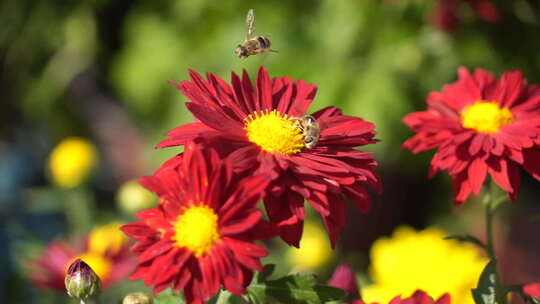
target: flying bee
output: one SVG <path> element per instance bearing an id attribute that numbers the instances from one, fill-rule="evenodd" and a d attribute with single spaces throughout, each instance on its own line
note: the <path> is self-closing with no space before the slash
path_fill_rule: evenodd
<path id="1" fill-rule="evenodd" d="M 320 128 L 319 124 L 313 116 L 309 115 L 305 115 L 299 118 L 293 118 L 293 120 L 298 122 L 298 126 L 302 132 L 305 147 L 309 149 L 314 148 L 317 144 L 319 140 L 320 134 Z"/>
<path id="2" fill-rule="evenodd" d="M 242 58 L 242 57 L 246 58 L 252 55 L 263 53 L 268 51 L 273 52 L 278 52 L 275 50 L 270 49 L 271 45 L 270 41 L 267 37 L 263 36 L 253 36 L 254 28 L 254 21 L 255 19 L 253 9 L 250 9 L 247 14 L 246 20 L 247 28 L 247 33 L 245 41 L 238 45 L 235 50 L 235 54 L 239 57 Z"/>

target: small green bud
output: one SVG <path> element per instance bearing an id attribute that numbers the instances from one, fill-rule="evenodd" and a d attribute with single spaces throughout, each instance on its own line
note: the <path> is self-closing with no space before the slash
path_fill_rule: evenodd
<path id="1" fill-rule="evenodd" d="M 99 278 L 89 265 L 80 259 L 76 259 L 69 267 L 65 279 L 65 285 L 68 295 L 75 298 L 80 299 L 85 299 L 96 294 L 99 289 L 100 285 L 100 280 Z"/>
<path id="2" fill-rule="evenodd" d="M 135 292 L 129 294 L 124 297 L 122 304 L 150 304 L 153 302 L 152 301 L 151 297 L 146 294 L 142 292 Z"/>

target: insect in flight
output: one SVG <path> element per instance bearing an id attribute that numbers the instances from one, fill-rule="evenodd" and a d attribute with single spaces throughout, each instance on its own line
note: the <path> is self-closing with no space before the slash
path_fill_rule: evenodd
<path id="1" fill-rule="evenodd" d="M 317 144 L 319 140 L 320 134 L 320 128 L 319 124 L 313 116 L 309 115 L 305 115 L 299 118 L 292 118 L 299 123 L 297 127 L 302 130 L 302 133 L 305 147 L 309 149 L 314 148 Z"/>
<path id="2" fill-rule="evenodd" d="M 271 45 L 270 41 L 267 37 L 263 36 L 253 36 L 254 28 L 254 18 L 255 20 L 253 9 L 250 9 L 247 14 L 246 20 L 247 28 L 247 33 L 245 41 L 238 45 L 235 50 L 235 54 L 239 57 L 242 58 L 242 57 L 246 58 L 252 55 L 260 54 L 268 51 L 273 52 L 278 52 L 275 50 L 270 49 Z"/>

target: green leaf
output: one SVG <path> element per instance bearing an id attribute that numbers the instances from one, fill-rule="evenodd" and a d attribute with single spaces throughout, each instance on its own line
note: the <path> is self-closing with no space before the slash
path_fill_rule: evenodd
<path id="1" fill-rule="evenodd" d="M 444 240 L 457 240 L 463 242 L 467 242 L 472 243 L 479 246 L 484 249 L 486 249 L 486 246 L 482 241 L 475 237 L 471 235 L 452 235 L 445 237 Z"/>
<path id="2" fill-rule="evenodd" d="M 472 290 L 473 297 L 476 304 L 495 304 L 497 296 L 496 292 L 497 288 L 496 262 L 493 260 L 487 264 L 482 273 L 479 280 L 477 288 Z"/>
<path id="3" fill-rule="evenodd" d="M 275 264 L 267 264 L 266 266 L 265 264 L 262 272 L 258 272 L 256 276 L 255 277 L 256 282 L 263 282 L 265 281 L 274 273 L 275 269 Z"/>
<path id="4" fill-rule="evenodd" d="M 238 295 L 233 294 L 227 290 L 221 289 L 217 296 L 215 296 L 208 301 L 207 304 L 250 304 L 243 297 Z"/>
<path id="5" fill-rule="evenodd" d="M 170 288 L 165 290 L 158 295 L 153 298 L 153 304 L 183 304 L 185 303 L 184 298 L 179 294 L 175 293 L 174 294 Z"/>
<path id="6" fill-rule="evenodd" d="M 274 280 L 269 280 L 263 283 L 255 283 L 248 287 L 249 298 L 254 303 L 266 303 L 268 298 L 271 297 L 282 303 L 322 303 L 330 301 L 335 301 L 342 298 L 347 294 L 343 290 L 325 285 L 317 284 L 314 276 L 307 274 L 294 274 Z"/>

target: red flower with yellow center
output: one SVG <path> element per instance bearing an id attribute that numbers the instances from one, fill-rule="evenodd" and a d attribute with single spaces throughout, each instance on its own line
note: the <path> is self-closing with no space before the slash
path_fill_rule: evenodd
<path id="1" fill-rule="evenodd" d="M 141 211 L 135 215 L 140 221 L 123 226 L 122 230 L 137 241 L 132 250 L 138 256 L 138 266 L 130 279 L 143 279 L 147 286 L 154 286 L 154 293 L 158 293 L 170 286 L 175 290 L 183 290 L 187 303 L 202 303 L 218 292 L 221 285 L 233 293 L 240 294 L 245 293 L 245 287 L 250 283 L 254 270 L 263 270 L 259 259 L 267 255 L 267 251 L 261 246 L 254 244 L 255 240 L 266 238 L 273 235 L 272 227 L 262 220 L 262 213 L 254 207 L 262 197 L 269 181 L 265 174 L 245 177 L 233 173 L 231 159 L 221 160 L 214 149 L 202 149 L 200 145 L 190 144 L 182 155 L 173 160 L 178 160 L 175 166 L 162 167 L 154 175 L 142 178 L 140 182 L 160 197 L 160 204 L 155 208 Z"/>
<path id="2" fill-rule="evenodd" d="M 458 81 L 443 88 L 442 92 L 433 92 L 427 97 L 428 110 L 409 114 L 403 121 L 417 134 L 405 142 L 403 147 L 415 153 L 436 148 L 438 149 L 431 163 L 430 176 L 441 170 L 447 170 L 453 179 L 456 202 L 463 203 L 471 193 L 478 194 L 487 174 L 515 200 L 520 186 L 520 166 L 540 180 L 540 85 L 528 85 L 520 71 L 504 72 L 498 80 L 490 73 L 478 68 L 473 75 L 466 68 L 460 68 Z"/>
<path id="3" fill-rule="evenodd" d="M 266 190 L 265 205 L 270 220 L 279 227 L 279 234 L 287 243 L 298 246 L 302 234 L 304 214 L 304 199 L 323 216 L 333 247 L 346 219 L 344 196 L 365 213 L 371 206 L 366 184 L 380 191 L 382 187 L 379 179 L 374 170 L 376 164 L 371 153 L 359 151 L 354 147 L 375 143 L 374 125 L 357 117 L 342 115 L 341 111 L 333 106 L 314 113 L 304 121 L 298 121 L 304 116 L 316 93 L 316 86 L 300 81 L 294 82 L 288 77 L 270 78 L 266 69 L 260 68 L 255 87 L 244 70 L 242 78 L 232 72 L 230 85 L 213 74 L 208 74 L 206 81 L 194 71 L 190 71 L 191 80 L 173 84 L 190 100 L 186 105 L 198 121 L 178 127 L 168 133 L 169 138 L 160 143 L 158 147 L 180 146 L 196 138 L 204 138 L 214 146 L 219 147 L 220 153 L 229 154 L 233 158 L 236 171 L 263 172 L 268 174 L 271 182 Z"/>
<path id="4" fill-rule="evenodd" d="M 37 285 L 46 288 L 51 288 L 63 291 L 65 290 L 64 278 L 70 265 L 79 258 L 88 264 L 99 277 L 102 283 L 103 288 L 107 288 L 125 278 L 133 269 L 135 261 L 128 251 L 129 244 L 128 239 L 119 229 L 120 223 L 114 222 L 112 223 L 94 228 L 84 240 L 79 244 L 71 243 L 64 241 L 55 241 L 48 244 L 44 253 L 36 259 L 30 262 L 30 267 L 28 273 L 29 279 Z"/>

